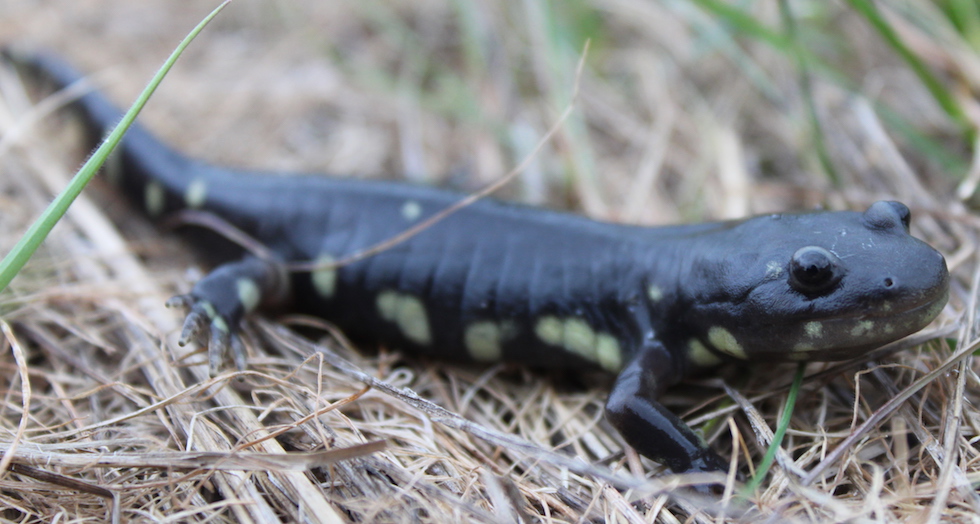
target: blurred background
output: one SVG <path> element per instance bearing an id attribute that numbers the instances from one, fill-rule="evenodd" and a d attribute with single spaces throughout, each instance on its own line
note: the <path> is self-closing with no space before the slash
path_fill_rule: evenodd
<path id="1" fill-rule="evenodd" d="M 531 203 L 582 210 L 592 216 L 627 222 L 649 223 L 733 216 L 776 209 L 859 206 L 884 196 L 919 205 L 920 184 L 936 196 L 949 197 L 970 169 L 977 109 L 974 95 L 980 82 L 980 8 L 970 0 L 725 2 L 718 0 L 408 1 L 368 0 L 355 2 L 235 1 L 191 47 L 142 116 L 146 125 L 185 152 L 225 164 L 287 170 L 321 171 L 348 176 L 410 179 L 471 190 L 506 173 L 531 151 L 578 91 L 574 114 L 503 196 Z M 7 0 L 0 5 L 0 43 L 27 43 L 51 48 L 98 77 L 120 103 L 128 104 L 184 33 L 217 3 L 102 0 L 44 1 Z M 584 53 L 585 68 L 577 81 L 574 70 Z"/>

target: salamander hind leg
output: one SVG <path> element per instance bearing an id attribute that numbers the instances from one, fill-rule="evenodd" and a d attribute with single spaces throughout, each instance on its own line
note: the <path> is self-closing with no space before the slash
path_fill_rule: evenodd
<path id="1" fill-rule="evenodd" d="M 608 399 L 605 412 L 607 418 L 629 444 L 641 454 L 667 466 L 676 473 L 726 471 L 729 465 L 710 449 L 694 431 L 656 400 L 666 387 L 676 381 L 677 374 L 670 352 L 659 343 L 642 349 L 621 372 L 615 383 Z"/>
<path id="2" fill-rule="evenodd" d="M 176 296 L 166 303 L 170 307 L 183 307 L 188 311 L 178 343 L 182 346 L 192 341 L 196 341 L 208 347 L 209 369 L 212 375 L 216 375 L 230 350 L 239 369 L 245 369 L 245 356 L 244 347 L 237 332 L 240 321 L 259 306 L 270 306 L 282 302 L 288 294 L 289 283 L 282 266 L 275 262 L 250 256 L 240 260 L 219 266 L 198 282 L 189 294 Z"/>

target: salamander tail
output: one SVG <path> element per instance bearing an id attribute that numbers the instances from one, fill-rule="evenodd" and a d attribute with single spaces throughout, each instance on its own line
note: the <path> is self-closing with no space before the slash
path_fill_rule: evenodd
<path id="1" fill-rule="evenodd" d="M 133 124 L 103 168 L 105 176 L 136 202 L 141 202 L 146 212 L 152 217 L 158 217 L 187 205 L 186 195 L 193 192 L 192 181 L 204 165 L 181 154 L 162 142 L 138 124 Z M 85 85 L 90 79 L 50 52 L 12 47 L 1 50 L 3 58 L 45 88 L 59 90 L 79 85 L 82 93 L 70 104 L 80 115 L 93 145 L 107 135 L 122 118 L 124 112 L 93 87 Z"/>

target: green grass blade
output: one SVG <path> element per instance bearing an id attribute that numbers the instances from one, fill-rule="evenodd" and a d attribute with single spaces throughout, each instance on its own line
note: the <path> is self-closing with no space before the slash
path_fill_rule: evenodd
<path id="1" fill-rule="evenodd" d="M 783 439 L 788 428 L 798 394 L 804 375 L 806 364 L 800 363 L 788 393 L 783 412 L 779 420 L 773 439 L 754 476 L 746 485 L 742 493 L 746 498 L 756 491 L 766 477 L 769 469 L 774 461 L 776 452 L 780 447 Z"/>
<path id="2" fill-rule="evenodd" d="M 814 52 L 794 41 L 794 37 L 776 31 L 735 5 L 718 0 L 693 0 L 694 4 L 724 23 L 733 33 L 740 34 L 763 43 L 795 60 L 798 66 L 805 65 L 811 75 L 816 75 L 835 84 L 848 91 L 859 93 L 859 89 L 855 82 L 829 64 Z M 851 5 L 868 19 L 910 65 L 948 115 L 964 130 L 965 143 L 972 144 L 974 131 L 969 126 L 964 112 L 954 98 L 916 55 L 909 50 L 869 0 L 847 0 Z M 942 165 L 958 180 L 967 169 L 967 163 L 960 160 L 954 150 L 941 139 L 931 137 L 919 131 L 895 111 L 876 101 L 872 101 L 876 110 L 890 126 L 916 149 Z M 834 170 L 823 158 L 818 158 L 825 169 Z"/>
<path id="3" fill-rule="evenodd" d="M 184 50 L 205 27 L 231 0 L 226 0 L 205 18 L 183 39 L 127 112 L 123 118 L 76 174 L 63 192 L 58 195 L 0 263 L 0 293 L 5 289 L 34 253 L 55 225 L 63 216 L 71 204 L 97 172 L 133 122 L 147 101 Z"/>
<path id="4" fill-rule="evenodd" d="M 803 45 L 800 41 L 795 17 L 794 17 L 788 0 L 780 0 L 780 14 L 788 36 L 792 44 L 791 50 L 796 62 L 800 78 L 801 95 L 806 109 L 808 122 L 816 156 L 827 177 L 834 186 L 839 188 L 841 184 L 841 178 L 835 166 L 824 138 L 824 130 L 819 117 L 812 87 L 811 74 L 811 68 L 807 59 L 808 55 L 802 52 Z"/>
<path id="5" fill-rule="evenodd" d="M 975 50 L 980 51 L 980 7 L 975 0 L 948 0 L 940 4 L 948 17 L 953 23 L 968 44 Z"/>
<path id="6" fill-rule="evenodd" d="M 964 110 L 956 99 L 930 70 L 917 54 L 908 48 L 893 28 L 873 3 L 869 0 L 847 0 L 850 5 L 866 19 L 896 53 L 903 59 L 919 78 L 936 101 L 961 129 L 967 133 L 967 141 L 972 143 L 972 136 L 974 132 Z"/>
<path id="7" fill-rule="evenodd" d="M 788 38 L 779 32 L 769 28 L 744 11 L 726 2 L 718 0 L 693 0 L 696 4 L 719 19 L 723 20 L 738 32 L 751 36 L 756 39 L 767 43 L 773 47 L 785 51 L 789 50 L 792 46 Z"/>

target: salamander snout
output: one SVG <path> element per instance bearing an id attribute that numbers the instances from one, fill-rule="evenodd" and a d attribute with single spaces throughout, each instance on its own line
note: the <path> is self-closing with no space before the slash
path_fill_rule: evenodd
<path id="1" fill-rule="evenodd" d="M 909 249 L 896 255 L 898 263 L 888 271 L 878 277 L 877 288 L 883 296 L 893 296 L 902 297 L 913 303 L 932 301 L 943 295 L 948 287 L 949 274 L 944 257 L 937 251 L 916 239 L 914 249 Z"/>

